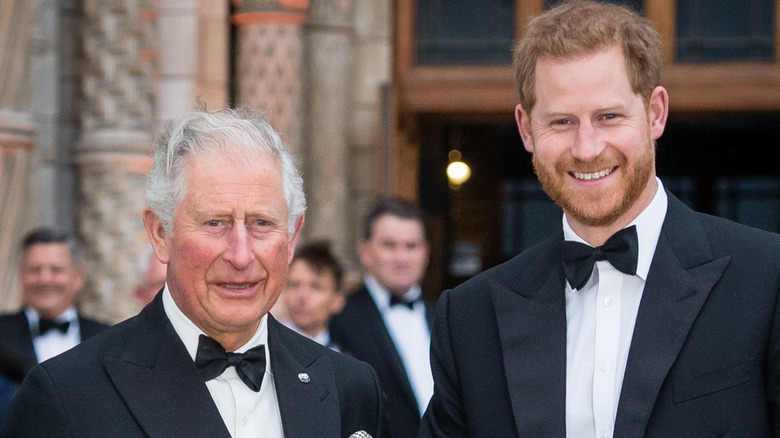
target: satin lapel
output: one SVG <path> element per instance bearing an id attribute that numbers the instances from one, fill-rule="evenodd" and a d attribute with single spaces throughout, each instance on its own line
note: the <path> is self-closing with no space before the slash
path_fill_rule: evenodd
<path id="1" fill-rule="evenodd" d="M 628 437 L 639 437 L 643 436 L 660 388 L 679 353 L 694 321 L 713 287 L 721 277 L 729 262 L 728 258 L 713 259 L 707 238 L 694 213 L 670 195 L 667 216 L 650 269 L 638 313 L 625 373 L 615 425 L 615 436 Z"/>
<path id="2" fill-rule="evenodd" d="M 365 286 L 361 292 L 359 304 L 363 309 L 366 315 L 362 318 L 360 330 L 364 330 L 369 333 L 373 333 L 372 339 L 379 344 L 377 347 L 378 353 L 382 355 L 374 360 L 378 363 L 384 360 L 398 385 L 400 385 L 407 402 L 411 406 L 417 408 L 417 402 L 404 366 L 400 356 L 385 324 L 384 319 Z M 426 306 L 426 313 L 430 310 Z M 379 374 L 384 371 L 378 371 Z"/>
<path id="3" fill-rule="evenodd" d="M 429 330 L 433 327 L 433 325 L 435 314 L 436 301 L 430 300 L 424 300 L 426 320 Z"/>
<path id="4" fill-rule="evenodd" d="M 14 324 L 18 326 L 17 336 L 15 340 L 16 344 L 14 353 L 18 354 L 21 362 L 28 368 L 24 371 L 27 371 L 38 363 L 31 331 L 30 326 L 24 311 L 22 311 L 14 316 Z"/>
<path id="5" fill-rule="evenodd" d="M 122 358 L 108 357 L 104 361 L 107 372 L 131 412 L 148 436 L 171 436 L 212 438 L 217 437 L 229 438 L 230 436 L 205 384 L 197 371 L 191 358 L 165 315 L 160 294 L 141 313 L 137 331 L 129 341 Z"/>
<path id="6" fill-rule="evenodd" d="M 492 291 L 500 336 L 507 381 L 519 436 L 565 437 L 566 357 L 566 319 L 563 271 L 559 264 L 552 269 L 535 273 L 547 277 L 536 290 L 519 289 L 524 285 L 518 284 L 514 289 L 505 284 L 496 284 Z"/>
<path id="7" fill-rule="evenodd" d="M 269 315 L 268 329 L 270 358 L 282 420 L 285 438 L 305 438 L 313 436 L 340 436 L 341 430 L 338 394 L 331 362 L 327 356 L 316 351 L 302 339 L 284 327 Z"/>

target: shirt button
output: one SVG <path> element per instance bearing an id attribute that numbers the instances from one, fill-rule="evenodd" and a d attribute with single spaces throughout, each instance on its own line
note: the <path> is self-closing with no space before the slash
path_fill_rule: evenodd
<path id="1" fill-rule="evenodd" d="M 608 297 L 604 299 L 604 306 L 609 307 L 611 306 L 613 301 L 611 297 Z"/>
<path id="2" fill-rule="evenodd" d="M 605 431 L 603 431 L 600 433 L 600 437 L 603 438 L 608 438 L 610 436 L 609 432 Z"/>
<path id="3" fill-rule="evenodd" d="M 245 416 L 243 417 L 242 418 L 242 422 L 245 426 L 247 424 L 248 420 L 249 419 Z"/>
<path id="4" fill-rule="evenodd" d="M 605 371 L 609 368 L 609 364 L 606 362 L 602 362 L 599 366 L 599 367 L 601 371 Z M 601 433 L 606 433 L 604 432 L 603 432 Z"/>

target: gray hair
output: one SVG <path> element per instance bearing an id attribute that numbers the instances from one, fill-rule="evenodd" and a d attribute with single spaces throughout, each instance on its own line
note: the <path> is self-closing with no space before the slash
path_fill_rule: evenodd
<path id="1" fill-rule="evenodd" d="M 58 229 L 46 227 L 40 227 L 28 232 L 23 238 L 21 244 L 22 252 L 26 252 L 31 246 L 38 244 L 62 244 L 67 246 L 69 250 L 71 258 L 71 264 L 78 270 L 83 270 L 86 266 L 85 254 L 81 246 L 75 237 L 66 231 Z"/>
<path id="2" fill-rule="evenodd" d="M 288 211 L 288 231 L 290 236 L 294 233 L 296 221 L 306 210 L 306 203 L 302 179 L 293 158 L 277 133 L 259 112 L 253 113 L 240 109 L 223 109 L 216 111 L 195 111 L 170 122 L 161 132 L 155 144 L 154 158 L 147 185 L 146 202 L 154 214 L 158 216 L 167 234 L 173 234 L 173 220 L 179 205 L 185 197 L 187 189 L 184 176 L 184 168 L 190 156 L 217 150 L 223 153 L 239 157 L 245 152 L 270 152 L 281 166 L 283 192 Z"/>

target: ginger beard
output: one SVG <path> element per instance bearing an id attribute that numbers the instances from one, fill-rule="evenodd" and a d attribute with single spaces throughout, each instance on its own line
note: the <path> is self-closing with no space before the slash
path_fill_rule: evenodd
<path id="1" fill-rule="evenodd" d="M 612 224 L 626 212 L 638 200 L 653 174 L 655 166 L 655 141 L 651 140 L 648 132 L 648 140 L 645 146 L 634 162 L 630 163 L 625 155 L 615 148 L 609 148 L 618 155 L 613 158 L 602 156 L 587 164 L 566 154 L 554 164 L 554 169 L 547 166 L 538 159 L 537 154 L 533 154 L 533 168 L 544 190 L 557 205 L 571 218 L 588 226 L 601 227 Z M 579 172 L 597 171 L 606 168 L 613 168 L 612 172 L 618 172 L 621 179 L 616 187 L 594 188 L 578 187 L 570 170 L 575 169 Z"/>

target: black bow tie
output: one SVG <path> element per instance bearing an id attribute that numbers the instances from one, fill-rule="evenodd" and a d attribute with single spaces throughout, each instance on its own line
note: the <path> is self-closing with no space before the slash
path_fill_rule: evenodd
<path id="1" fill-rule="evenodd" d="M 222 346 L 216 340 L 200 334 L 195 363 L 205 382 L 211 380 L 222 374 L 228 366 L 234 366 L 239 377 L 249 388 L 256 392 L 260 390 L 266 366 L 265 347 L 261 345 L 254 347 L 243 353 L 226 352 Z"/>
<path id="2" fill-rule="evenodd" d="M 42 335 L 46 334 L 49 330 L 55 329 L 59 331 L 64 334 L 68 331 L 70 325 L 70 321 L 56 321 L 51 319 L 41 318 L 39 321 L 39 334 Z"/>
<path id="3" fill-rule="evenodd" d="M 401 305 L 408 307 L 409 309 L 413 309 L 415 304 L 419 299 L 419 298 L 408 300 L 404 298 L 394 295 L 390 295 L 390 306 Z"/>
<path id="4" fill-rule="evenodd" d="M 636 275 L 638 252 L 638 239 L 635 225 L 619 231 L 609 238 L 604 245 L 595 248 L 582 243 L 571 241 L 563 241 L 563 266 L 566 277 L 573 289 L 581 290 L 589 280 L 596 261 L 606 260 L 621 272 L 630 275 Z"/>

